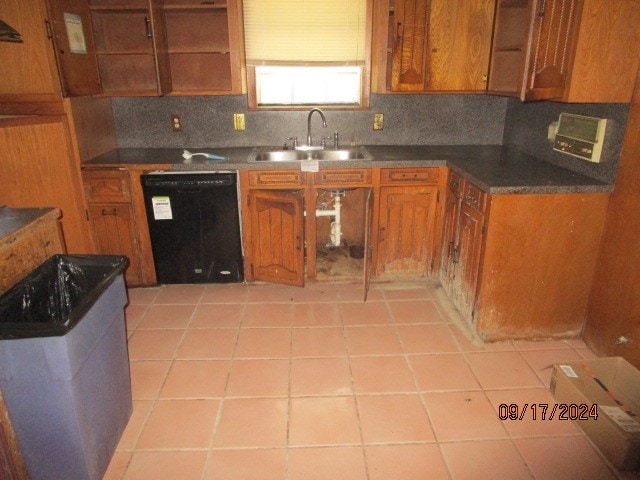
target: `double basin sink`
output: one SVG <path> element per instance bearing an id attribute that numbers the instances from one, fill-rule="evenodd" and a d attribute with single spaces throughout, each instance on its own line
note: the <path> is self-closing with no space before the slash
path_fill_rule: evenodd
<path id="1" fill-rule="evenodd" d="M 368 151 L 363 147 L 355 147 L 347 149 L 286 150 L 267 147 L 259 147 L 254 149 L 249 158 L 249 162 L 292 162 L 308 160 L 329 161 L 348 161 L 371 160 L 372 158 Z"/>

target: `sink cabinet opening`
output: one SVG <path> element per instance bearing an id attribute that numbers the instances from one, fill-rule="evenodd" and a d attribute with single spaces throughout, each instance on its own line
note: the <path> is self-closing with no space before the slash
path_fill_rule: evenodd
<path id="1" fill-rule="evenodd" d="M 316 276 L 316 280 L 350 280 L 362 279 L 365 270 L 364 263 L 366 228 L 365 223 L 368 188 L 349 188 L 345 189 L 317 189 L 316 194 Z"/>

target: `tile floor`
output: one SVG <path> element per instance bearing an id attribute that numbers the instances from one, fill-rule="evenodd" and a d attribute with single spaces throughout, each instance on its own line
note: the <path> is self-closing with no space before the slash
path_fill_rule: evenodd
<path id="1" fill-rule="evenodd" d="M 552 363 L 594 356 L 581 340 L 481 344 L 465 329 L 438 284 L 373 284 L 367 303 L 362 303 L 360 285 L 312 284 L 303 289 L 272 285 L 178 285 L 130 290 L 126 313 L 131 366 L 134 412 L 104 479 L 187 480 L 307 480 L 568 479 L 595 480 L 637 477 L 615 473 L 573 422 L 533 420 L 528 414 L 523 421 L 501 421 L 498 416 L 499 404 L 555 403 L 548 389 Z"/>

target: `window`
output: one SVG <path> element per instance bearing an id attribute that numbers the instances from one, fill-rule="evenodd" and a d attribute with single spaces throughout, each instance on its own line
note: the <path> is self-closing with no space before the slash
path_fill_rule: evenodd
<path id="1" fill-rule="evenodd" d="M 370 80 L 369 68 L 370 18 L 371 0 L 244 0 L 244 19 L 246 54 L 250 108 L 278 108 L 294 106 L 329 105 L 360 107 L 368 107 L 368 84 Z"/>

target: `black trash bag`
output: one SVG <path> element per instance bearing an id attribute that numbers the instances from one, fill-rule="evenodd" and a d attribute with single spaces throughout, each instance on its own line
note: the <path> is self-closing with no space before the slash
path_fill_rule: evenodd
<path id="1" fill-rule="evenodd" d="M 101 294 L 126 267 L 128 260 L 123 256 L 99 255 L 54 255 L 34 270 L 16 285 L 0 296 L 0 339 L 9 339 L 60 336 L 71 330 L 95 302 Z"/>

